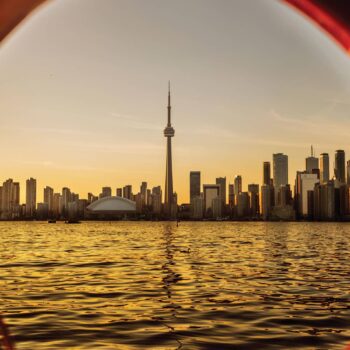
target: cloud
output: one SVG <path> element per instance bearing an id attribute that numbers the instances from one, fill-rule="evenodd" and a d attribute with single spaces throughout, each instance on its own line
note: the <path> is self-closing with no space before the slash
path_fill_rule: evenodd
<path id="1" fill-rule="evenodd" d="M 159 131 L 163 130 L 163 127 L 154 123 L 142 120 L 139 118 L 130 115 L 122 114 L 114 112 L 111 112 L 111 116 L 115 119 L 113 120 L 118 120 L 118 126 L 121 127 L 121 126 L 127 128 L 142 130 L 148 130 Z"/>
<path id="2" fill-rule="evenodd" d="M 32 165 L 38 167 L 43 167 L 52 169 L 63 170 L 82 171 L 84 171 L 99 170 L 96 168 L 84 165 L 78 165 L 80 164 L 75 165 L 63 164 L 53 163 L 55 162 L 45 160 L 41 161 L 42 160 L 34 161 L 22 160 L 18 160 L 17 163 L 24 165 Z"/>
<path id="3" fill-rule="evenodd" d="M 64 135 L 89 135 L 92 133 L 89 131 L 78 129 L 64 129 L 58 128 L 38 127 L 22 127 L 15 130 L 17 130 L 26 132 L 30 132 L 43 134 L 50 133 Z"/>
<path id="4" fill-rule="evenodd" d="M 306 133 L 309 135 L 318 135 L 327 138 L 331 135 L 337 135 L 337 137 L 348 137 L 348 130 L 350 126 L 349 122 L 343 120 L 338 122 L 335 118 L 330 121 L 325 119 L 323 116 L 313 117 L 313 119 L 308 119 L 292 118 L 284 116 L 272 109 L 270 112 L 273 121 L 280 123 L 289 128 L 290 131 L 296 131 L 300 134 L 302 133 Z"/>

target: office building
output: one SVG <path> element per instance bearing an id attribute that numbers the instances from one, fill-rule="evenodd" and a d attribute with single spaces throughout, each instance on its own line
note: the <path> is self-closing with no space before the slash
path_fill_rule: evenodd
<path id="1" fill-rule="evenodd" d="M 259 196 L 259 185 L 257 184 L 249 184 L 248 187 L 249 201 L 250 211 L 250 215 L 255 218 L 255 217 L 259 216 L 260 211 Z"/>
<path id="2" fill-rule="evenodd" d="M 325 183 L 329 181 L 330 180 L 329 165 L 329 157 L 328 153 L 322 153 L 320 156 L 320 181 L 321 183 Z"/>
<path id="3" fill-rule="evenodd" d="M 201 179 L 201 175 L 200 171 L 191 171 L 190 174 L 190 203 L 192 204 L 193 199 L 199 196 L 200 196 Z"/>
<path id="4" fill-rule="evenodd" d="M 112 191 L 111 187 L 105 186 L 106 187 L 102 187 L 102 191 L 99 196 L 100 200 L 102 198 L 104 198 L 112 196 Z"/>
<path id="5" fill-rule="evenodd" d="M 250 214 L 250 201 L 248 192 L 240 192 L 237 197 L 237 214 L 238 218 L 245 218 L 249 216 Z"/>
<path id="6" fill-rule="evenodd" d="M 234 179 L 234 193 L 237 198 L 238 194 L 242 192 L 242 179 L 241 175 L 236 175 Z"/>
<path id="7" fill-rule="evenodd" d="M 116 196 L 119 197 L 123 197 L 122 190 L 122 188 L 117 188 L 116 191 Z"/>
<path id="8" fill-rule="evenodd" d="M 311 156 L 306 158 L 306 171 L 308 174 L 312 174 L 314 169 L 319 169 L 319 160 L 316 156 L 315 158 L 313 148 L 311 145 Z"/>
<path id="9" fill-rule="evenodd" d="M 231 210 L 234 206 L 235 202 L 234 185 L 235 184 L 229 184 L 228 189 L 229 187 L 229 206 Z"/>
<path id="10" fill-rule="evenodd" d="M 216 178 L 216 184 L 220 186 L 220 196 L 222 205 L 222 210 L 223 210 L 226 204 L 226 177 L 218 177 L 220 178 Z"/>
<path id="11" fill-rule="evenodd" d="M 325 183 L 315 185 L 314 194 L 314 218 L 317 220 L 333 220 L 335 217 L 335 193 L 334 182 L 335 181 L 331 180 Z"/>
<path id="12" fill-rule="evenodd" d="M 270 185 L 271 181 L 271 166 L 270 162 L 266 161 L 264 162 L 263 163 L 263 184 L 266 185 Z"/>
<path id="13" fill-rule="evenodd" d="M 218 196 L 212 199 L 212 217 L 216 219 L 221 218 L 222 218 L 222 200 L 221 196 Z"/>
<path id="14" fill-rule="evenodd" d="M 349 187 L 350 185 L 350 160 L 347 161 L 346 172 L 346 182 Z"/>
<path id="15" fill-rule="evenodd" d="M 204 203 L 204 208 L 205 216 L 208 217 L 213 217 L 213 210 L 212 206 L 213 204 L 213 200 L 217 197 L 221 198 L 220 195 L 220 185 L 212 184 L 205 184 L 207 185 L 203 185 Z"/>
<path id="16" fill-rule="evenodd" d="M 344 150 L 337 150 L 335 153 L 334 173 L 335 179 L 336 179 L 341 183 L 345 183 L 345 154 Z"/>
<path id="17" fill-rule="evenodd" d="M 125 198 L 131 200 L 132 200 L 133 195 L 132 192 L 132 187 L 131 185 L 127 185 L 123 187 L 123 198 Z"/>
<path id="18" fill-rule="evenodd" d="M 279 205 L 278 201 L 278 197 L 279 189 L 281 186 L 289 184 L 288 183 L 288 156 L 283 154 L 284 153 L 276 153 L 278 154 L 273 154 L 273 178 L 275 194 L 275 205 Z"/>
<path id="19" fill-rule="evenodd" d="M 299 173 L 300 181 L 300 191 L 298 211 L 299 215 L 303 217 L 309 216 L 308 215 L 308 192 L 310 191 L 314 191 L 315 185 L 319 183 L 319 181 L 316 174 L 302 173 L 300 175 Z"/>
<path id="20" fill-rule="evenodd" d="M 142 182 L 140 188 L 141 199 L 142 207 L 145 207 L 147 204 L 147 182 Z"/>
<path id="21" fill-rule="evenodd" d="M 271 200 L 270 196 L 271 194 L 270 185 L 265 184 L 261 186 L 261 199 L 260 203 L 261 211 L 261 215 L 263 219 L 263 220 L 267 220 L 269 218 L 271 210 Z"/>
<path id="22" fill-rule="evenodd" d="M 192 201 L 192 218 L 195 219 L 200 220 L 198 219 L 203 219 L 204 207 L 204 201 L 203 196 L 199 195 L 199 196 L 194 197 Z"/>

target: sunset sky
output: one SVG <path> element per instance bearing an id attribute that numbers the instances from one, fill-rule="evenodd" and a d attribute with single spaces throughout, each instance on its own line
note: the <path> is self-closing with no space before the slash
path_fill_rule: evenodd
<path id="1" fill-rule="evenodd" d="M 289 155 L 289 183 L 294 184 L 295 170 L 303 170 L 312 143 L 317 153 L 329 152 L 332 166 L 335 149 L 344 149 L 348 159 L 350 155 L 350 58 L 330 38 L 299 14 L 281 2 L 270 0 L 249 1 L 245 0 L 103 0 L 52 0 L 22 24 L 0 47 L 1 182 L 10 177 L 21 182 L 21 196 L 24 201 L 26 178 L 35 177 L 38 181 L 38 201 L 42 200 L 42 187 L 49 185 L 59 192 L 66 185 L 85 198 L 89 191 L 99 194 L 102 186 L 120 187 L 131 183 L 135 193 L 144 179 L 151 186 L 161 185 L 164 189 L 166 140 L 162 132 L 166 123 L 167 85 L 171 79 L 172 91 L 172 119 L 175 132 L 173 147 L 174 188 L 178 193 L 180 202 L 188 201 L 189 170 L 201 170 L 203 183 L 214 183 L 215 177 L 226 176 L 231 183 L 236 173 L 243 176 L 243 190 L 250 182 L 261 183 L 263 161 L 272 160 L 272 153 L 283 152 Z"/>

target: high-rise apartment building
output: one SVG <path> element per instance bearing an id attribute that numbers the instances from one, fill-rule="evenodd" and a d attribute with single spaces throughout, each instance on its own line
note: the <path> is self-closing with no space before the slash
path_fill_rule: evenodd
<path id="1" fill-rule="evenodd" d="M 68 203 L 71 202 L 71 190 L 69 188 L 65 187 L 63 188 L 62 189 L 62 203 L 63 209 L 62 207 L 63 213 L 66 213 L 68 209 Z"/>
<path id="2" fill-rule="evenodd" d="M 36 205 L 36 196 L 37 190 L 36 185 L 37 187 L 36 179 L 32 178 L 26 180 L 26 216 L 28 217 L 32 217 L 35 215 Z"/>
<path id="3" fill-rule="evenodd" d="M 162 210 L 162 193 L 161 186 L 157 186 L 152 188 L 152 195 L 151 193 L 152 201 L 152 212 L 155 214 L 160 214 Z"/>
<path id="4" fill-rule="evenodd" d="M 61 216 L 63 208 L 63 202 L 62 197 L 60 193 L 54 193 L 53 196 L 53 204 L 52 213 L 54 217 L 58 218 Z"/>
<path id="5" fill-rule="evenodd" d="M 53 209 L 54 191 L 52 187 L 46 186 L 44 189 L 44 203 L 47 204 L 48 213 L 52 213 Z"/>
<path id="6" fill-rule="evenodd" d="M 18 182 L 13 182 L 13 179 L 7 179 L 3 184 L 1 188 L 1 200 L 0 204 L 1 218 L 4 219 L 12 219 L 19 216 L 19 209 L 20 191 L 20 187 Z"/>

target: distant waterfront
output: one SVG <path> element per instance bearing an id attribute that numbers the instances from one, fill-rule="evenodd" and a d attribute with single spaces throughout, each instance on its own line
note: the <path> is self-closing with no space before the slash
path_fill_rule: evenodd
<path id="1" fill-rule="evenodd" d="M 350 274 L 350 224 L 340 223 L 196 222 L 183 222 L 177 227 L 176 222 L 83 222 L 79 225 L 49 224 L 41 222 L 0 222 L 0 263 L 2 274 L 0 282 L 2 312 L 16 340 L 17 349 L 127 349 L 289 349 L 293 346 L 302 349 L 343 349 L 350 340 L 348 278 Z"/>

